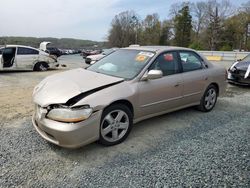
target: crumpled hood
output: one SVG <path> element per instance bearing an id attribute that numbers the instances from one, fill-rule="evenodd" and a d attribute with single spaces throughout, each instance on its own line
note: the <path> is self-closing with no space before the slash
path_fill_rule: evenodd
<path id="1" fill-rule="evenodd" d="M 235 62 L 229 69 L 229 71 L 234 72 L 235 70 L 246 71 L 244 76 L 245 80 L 248 76 L 249 78 L 250 72 L 250 62 L 242 61 L 238 61 L 240 62 Z"/>
<path id="2" fill-rule="evenodd" d="M 70 99 L 82 93 L 90 91 L 94 89 L 118 82 L 122 81 L 124 79 L 110 76 L 94 72 L 80 68 L 56 74 L 53 75 L 46 78 L 37 85 L 34 90 L 33 95 L 33 99 L 35 103 L 41 105 L 39 106 L 45 107 L 51 104 L 64 104 Z"/>
<path id="3" fill-rule="evenodd" d="M 242 61 L 241 61 L 236 64 L 235 65 L 236 68 L 242 70 L 247 70 L 250 64 L 250 62 Z"/>

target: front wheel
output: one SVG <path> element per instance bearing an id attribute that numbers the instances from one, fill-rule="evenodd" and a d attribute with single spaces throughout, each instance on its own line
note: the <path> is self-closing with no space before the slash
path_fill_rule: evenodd
<path id="1" fill-rule="evenodd" d="M 208 112 L 212 110 L 214 107 L 217 101 L 218 92 L 216 87 L 214 85 L 210 85 L 206 90 L 202 98 L 199 106 L 198 107 L 199 110 L 204 112 Z"/>
<path id="2" fill-rule="evenodd" d="M 132 120 L 133 116 L 130 109 L 126 106 L 122 104 L 115 104 L 105 109 L 102 116 L 101 120 L 100 131 L 100 138 L 99 142 L 104 145 L 109 146 L 115 145 L 120 143 L 126 139 L 130 132 L 132 127 Z"/>

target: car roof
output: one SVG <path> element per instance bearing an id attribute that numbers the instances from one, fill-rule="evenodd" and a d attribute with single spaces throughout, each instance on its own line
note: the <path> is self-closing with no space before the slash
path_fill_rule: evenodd
<path id="1" fill-rule="evenodd" d="M 19 47 L 28 48 L 36 50 L 40 50 L 39 49 L 31 47 L 32 46 L 19 45 L 7 45 L 3 47 Z"/>
<path id="2" fill-rule="evenodd" d="M 136 45 L 132 45 L 123 49 L 130 49 L 139 50 L 146 51 L 159 52 L 169 50 L 184 50 L 195 51 L 189 48 L 180 47 L 174 46 L 142 46 Z"/>

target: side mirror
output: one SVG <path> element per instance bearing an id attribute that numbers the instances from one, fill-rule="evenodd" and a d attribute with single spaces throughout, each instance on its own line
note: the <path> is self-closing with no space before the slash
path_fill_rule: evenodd
<path id="1" fill-rule="evenodd" d="M 142 78 L 141 80 L 143 81 L 150 80 L 158 79 L 163 77 L 163 74 L 161 70 L 150 70 L 149 72 L 145 73 L 145 74 Z"/>

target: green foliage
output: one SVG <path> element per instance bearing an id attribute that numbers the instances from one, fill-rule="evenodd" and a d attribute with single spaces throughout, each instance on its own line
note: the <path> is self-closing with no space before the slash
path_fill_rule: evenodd
<path id="1" fill-rule="evenodd" d="M 40 43 L 44 41 L 48 41 L 52 43 L 53 46 L 64 49 L 80 49 L 88 47 L 92 47 L 93 45 L 97 45 L 101 47 L 105 44 L 102 42 L 98 42 L 87 40 L 82 40 L 66 38 L 59 39 L 55 38 L 43 38 L 25 37 L 0 37 L 0 45 L 14 44 L 21 45 L 31 46 L 37 48 L 39 47 Z"/>
<path id="2" fill-rule="evenodd" d="M 232 51 L 232 47 L 228 44 L 226 44 L 220 48 L 220 51 Z"/>
<path id="3" fill-rule="evenodd" d="M 196 42 L 194 42 L 192 43 L 187 47 L 197 50 L 203 50 L 203 49 L 200 43 Z"/>
<path id="4" fill-rule="evenodd" d="M 154 14 L 150 15 L 147 15 L 145 19 L 142 24 L 142 31 L 141 35 L 142 40 L 141 43 L 143 45 L 155 45 L 159 44 L 159 40 L 161 33 L 161 22 L 160 22 L 158 14 Z"/>

